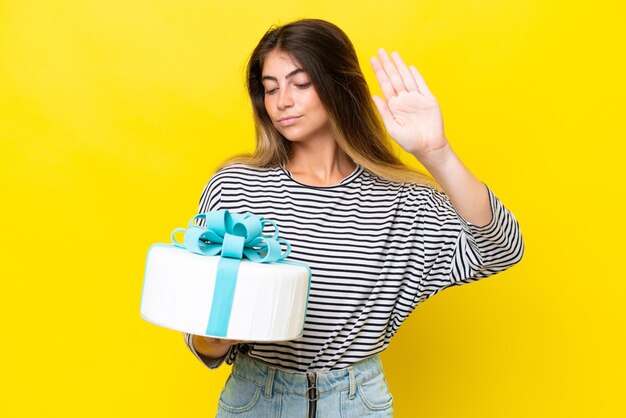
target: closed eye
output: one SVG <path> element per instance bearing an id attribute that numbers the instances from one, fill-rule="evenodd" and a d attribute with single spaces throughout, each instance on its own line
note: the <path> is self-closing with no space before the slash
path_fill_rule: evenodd
<path id="1" fill-rule="evenodd" d="M 295 84 L 295 86 L 301 89 L 305 89 L 311 86 L 312 84 L 312 82 L 306 82 L 308 83 L 299 84 Z M 265 91 L 265 94 L 270 95 L 274 94 L 275 93 L 277 89 L 275 87 L 274 89 L 268 90 Z"/>

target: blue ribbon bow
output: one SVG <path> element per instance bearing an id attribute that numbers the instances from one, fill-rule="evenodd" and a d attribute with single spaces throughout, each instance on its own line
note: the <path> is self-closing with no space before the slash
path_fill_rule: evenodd
<path id="1" fill-rule="evenodd" d="M 291 247 L 288 241 L 278 237 L 278 228 L 275 222 L 250 213 L 239 214 L 231 213 L 227 210 L 218 210 L 196 215 L 189 221 L 188 229 L 178 228 L 172 232 L 171 239 L 174 245 L 204 256 L 215 256 L 220 255 L 211 310 L 206 334 L 216 336 L 226 336 L 232 307 L 239 266 L 243 256 L 253 262 L 268 263 L 281 261 L 289 255 Z M 275 232 L 271 235 L 263 235 L 264 223 L 272 224 Z M 183 244 L 175 240 L 174 235 L 180 232 L 185 232 Z M 193 224 L 198 219 L 202 219 L 206 222 L 204 227 Z M 281 243 L 286 245 L 286 252 L 282 252 Z"/>

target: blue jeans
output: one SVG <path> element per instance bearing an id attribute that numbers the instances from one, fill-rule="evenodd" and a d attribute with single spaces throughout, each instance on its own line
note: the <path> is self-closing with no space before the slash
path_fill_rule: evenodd
<path id="1" fill-rule="evenodd" d="M 233 367 L 219 398 L 217 417 L 246 417 L 263 418 L 267 417 L 304 418 L 311 417 L 322 418 L 393 417 L 393 400 L 383 373 L 382 364 L 378 354 L 373 355 L 344 369 L 326 372 L 308 373 L 287 371 L 250 357 L 246 354 L 239 352 L 234 360 Z"/>

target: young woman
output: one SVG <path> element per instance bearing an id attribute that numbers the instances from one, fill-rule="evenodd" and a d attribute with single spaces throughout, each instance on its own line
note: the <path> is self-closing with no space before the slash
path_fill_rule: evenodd
<path id="1" fill-rule="evenodd" d="M 371 96 L 353 47 L 345 33 L 328 21 L 305 19 L 268 30 L 249 59 L 247 85 L 254 111 L 257 139 L 255 153 L 231 159 L 211 178 L 201 196 L 199 212 L 223 209 L 253 213 L 276 221 L 281 236 L 292 244 L 290 259 L 307 263 L 313 272 L 303 336 L 297 340 L 272 343 L 229 341 L 185 334 L 186 342 L 193 353 L 210 368 L 216 368 L 225 360 L 234 366 L 219 399 L 218 416 L 348 417 L 393 416 L 393 403 L 378 355 L 417 305 L 447 287 L 467 283 L 496 274 L 521 261 L 524 244 L 517 221 L 493 193 L 465 167 L 446 139 L 439 105 L 414 65 L 407 67 L 398 53 L 381 50 L 370 61 L 385 98 Z M 436 180 L 405 167 L 392 151 L 389 136 L 420 162 Z"/>

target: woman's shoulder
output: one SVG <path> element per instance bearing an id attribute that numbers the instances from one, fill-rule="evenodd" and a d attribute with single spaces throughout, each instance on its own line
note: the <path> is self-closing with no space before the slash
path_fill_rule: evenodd
<path id="1" fill-rule="evenodd" d="M 413 193 L 427 195 L 443 193 L 431 184 L 423 182 L 404 180 L 396 180 L 387 178 L 377 174 L 363 167 L 363 176 L 367 181 L 379 186 L 390 189 L 401 189 L 409 193 Z"/>
<path id="2" fill-rule="evenodd" d="M 271 167 L 261 167 L 249 165 L 242 163 L 233 163 L 220 168 L 211 176 L 211 181 L 221 181 L 225 180 L 236 181 L 246 181 L 257 180 L 265 178 L 270 178 L 279 175 L 281 170 L 279 166 Z"/>
<path id="3" fill-rule="evenodd" d="M 427 182 L 409 181 L 396 180 L 385 178 L 368 170 L 364 170 L 364 183 L 369 184 L 369 188 L 383 194 L 394 197 L 396 202 L 401 202 L 401 207 L 405 210 L 423 211 L 442 210 L 447 210 L 451 205 L 449 198 L 442 190 Z"/>

